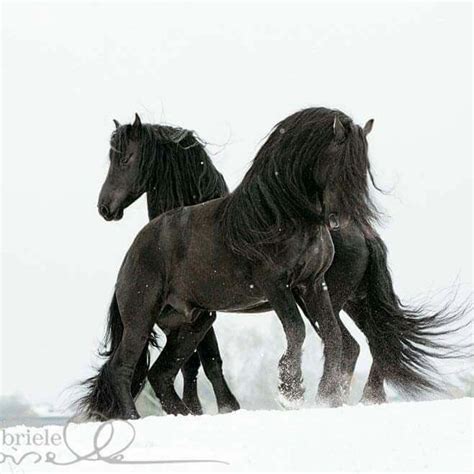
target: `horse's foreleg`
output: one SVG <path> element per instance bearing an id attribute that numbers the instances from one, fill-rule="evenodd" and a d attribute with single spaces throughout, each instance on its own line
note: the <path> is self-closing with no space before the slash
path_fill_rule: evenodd
<path id="1" fill-rule="evenodd" d="M 331 300 L 335 317 L 341 330 L 342 342 L 341 380 L 342 382 L 343 400 L 345 401 L 349 398 L 350 392 L 350 387 L 355 367 L 360 351 L 360 346 L 347 329 L 341 320 L 339 315 L 340 307 L 334 305 L 334 299 L 331 298 Z M 318 335 L 321 336 L 320 330 L 316 323 L 315 319 L 310 317 L 310 314 L 298 292 L 295 292 L 295 296 L 298 304 Z"/>
<path id="2" fill-rule="evenodd" d="M 284 403 L 289 402 L 290 405 L 297 403 L 298 404 L 302 401 L 304 394 L 301 366 L 302 354 L 302 348 L 305 337 L 305 326 L 297 306 L 294 296 L 289 288 L 285 285 L 264 285 L 263 290 L 268 301 L 274 309 L 283 327 L 287 342 L 287 346 L 286 351 L 281 358 L 279 362 L 279 373 L 280 379 L 279 390 L 284 400 Z"/>
<path id="3" fill-rule="evenodd" d="M 183 401 L 193 414 L 198 415 L 202 414 L 202 409 L 198 395 L 197 386 L 197 376 L 201 362 L 207 377 L 211 383 L 215 394 L 219 413 L 226 413 L 240 409 L 240 405 L 228 386 L 223 373 L 223 364 L 217 340 L 214 329 L 211 327 L 198 346 L 197 350 L 184 365 L 182 369 L 183 377 Z"/>
<path id="4" fill-rule="evenodd" d="M 184 325 L 177 329 L 171 331 L 167 338 L 167 342 L 165 347 L 149 371 L 148 378 L 165 411 L 170 414 L 189 414 L 190 411 L 183 401 L 178 396 L 174 388 L 174 381 L 177 374 L 183 365 L 191 356 L 215 320 L 215 313 L 201 312 L 193 323 Z"/>
<path id="5" fill-rule="evenodd" d="M 340 326 L 338 320 L 334 314 L 328 290 L 324 279 L 320 279 L 315 286 L 307 285 L 302 288 L 301 297 L 303 299 L 306 310 L 306 314 L 312 324 L 318 326 L 318 332 L 323 340 L 325 357 L 323 373 L 319 386 L 318 392 L 318 396 L 320 400 L 332 406 L 338 406 L 342 404 L 342 389 L 341 372 L 343 340 Z"/>
<path id="6" fill-rule="evenodd" d="M 223 373 L 223 364 L 219 349 L 217 340 L 214 329 L 211 327 L 201 342 L 198 347 L 198 353 L 206 375 L 213 387 L 215 394 L 218 407 L 219 413 L 226 413 L 240 409 L 240 405 L 228 386 Z"/>

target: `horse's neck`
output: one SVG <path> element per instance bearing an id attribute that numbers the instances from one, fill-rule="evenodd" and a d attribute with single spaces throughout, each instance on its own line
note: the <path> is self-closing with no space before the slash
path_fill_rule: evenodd
<path id="1" fill-rule="evenodd" d="M 149 220 L 151 220 L 158 216 L 160 214 L 160 210 L 158 205 L 156 193 L 153 193 L 153 191 L 147 191 L 146 195 L 147 199 L 147 204 L 148 214 Z"/>
<path id="2" fill-rule="evenodd" d="M 167 176 L 167 184 L 158 180 L 149 184 L 149 189 L 146 190 L 147 197 L 148 215 L 150 220 L 155 218 L 163 213 L 180 207 L 193 205 L 223 196 L 228 193 L 227 187 L 222 177 L 211 163 L 206 162 L 206 166 L 200 171 L 187 173 L 187 169 L 182 167 L 187 166 L 191 165 L 190 160 L 199 160 L 200 164 L 204 166 L 204 157 L 196 156 L 185 157 L 180 161 L 181 165 L 177 171 L 175 168 L 176 176 Z"/>
<path id="3" fill-rule="evenodd" d="M 148 213 L 149 219 L 151 220 L 157 217 L 161 214 L 176 208 L 190 204 L 191 203 L 183 202 L 182 203 L 184 196 L 174 195 L 175 191 L 170 183 L 165 183 L 151 180 L 148 185 L 149 189 L 146 190 Z M 168 179 L 174 179 L 174 175 L 173 177 L 168 177 Z M 164 157 L 163 159 L 168 159 L 168 157 Z"/>
<path id="4" fill-rule="evenodd" d="M 180 203 L 176 202 L 176 205 L 170 206 L 166 206 L 162 199 L 160 197 L 156 190 L 148 190 L 146 194 L 147 196 L 147 204 L 149 221 L 157 217 L 161 214 L 168 211 L 180 206 Z"/>
<path id="5" fill-rule="evenodd" d="M 151 189 L 147 191 L 147 203 L 149 220 L 151 220 L 168 211 L 181 207 L 195 204 L 199 201 L 188 196 L 189 193 L 184 192 L 181 196 L 167 196 L 166 199 L 157 192 L 156 189 Z"/>

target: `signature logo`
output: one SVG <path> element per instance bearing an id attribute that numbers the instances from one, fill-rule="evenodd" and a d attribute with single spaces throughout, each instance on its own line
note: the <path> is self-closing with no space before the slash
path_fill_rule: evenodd
<path id="1" fill-rule="evenodd" d="M 129 465 L 148 464 L 178 464 L 209 463 L 229 465 L 226 461 L 211 459 L 150 459 L 145 460 L 127 459 L 124 454 L 134 443 L 136 434 L 133 424 L 125 420 L 111 420 L 99 424 L 92 437 L 92 447 L 84 452 L 79 447 L 84 445 L 84 434 L 80 437 L 71 432 L 71 426 L 80 427 L 80 425 L 73 425 L 69 423 L 64 426 L 62 434 L 62 443 L 54 443 L 55 446 L 64 445 L 67 449 L 69 455 L 58 457 L 57 453 L 50 450 L 43 454 L 38 450 L 32 450 L 19 454 L 11 454 L 0 452 L 0 463 L 11 463 L 18 465 L 27 460 L 35 464 L 42 462 L 64 466 L 86 461 L 100 461 L 110 464 L 125 464 Z M 5 444 L 5 430 L 3 436 L 4 444 L 13 450 L 18 451 L 19 446 L 15 445 L 15 438 L 12 434 L 6 433 L 14 441 Z M 77 443 L 77 448 L 73 445 Z"/>

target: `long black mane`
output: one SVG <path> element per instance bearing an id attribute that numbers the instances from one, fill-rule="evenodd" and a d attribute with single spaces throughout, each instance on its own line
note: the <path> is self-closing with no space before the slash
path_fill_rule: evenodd
<path id="1" fill-rule="evenodd" d="M 272 259 L 265 250 L 266 245 L 283 243 L 303 219 L 310 219 L 317 223 L 325 222 L 328 210 L 350 218 L 364 229 L 369 229 L 379 215 L 369 193 L 370 166 L 367 151 L 367 142 L 362 128 L 353 123 L 352 119 L 340 111 L 323 108 L 308 108 L 295 113 L 277 124 L 257 154 L 242 182 L 223 204 L 220 224 L 225 238 L 232 251 L 252 259 Z M 336 117 L 343 125 L 345 137 L 335 140 L 334 125 Z"/>
<path id="2" fill-rule="evenodd" d="M 205 144 L 194 131 L 169 126 L 150 124 L 142 124 L 139 131 L 140 153 L 140 170 L 138 187 L 147 191 L 154 204 L 153 214 L 158 215 L 169 210 L 203 202 L 223 196 L 228 193 L 228 188 L 222 175 L 217 171 L 205 149 Z M 132 125 L 123 125 L 118 127 L 111 137 L 111 147 L 119 151 L 125 150 L 133 132 Z"/>

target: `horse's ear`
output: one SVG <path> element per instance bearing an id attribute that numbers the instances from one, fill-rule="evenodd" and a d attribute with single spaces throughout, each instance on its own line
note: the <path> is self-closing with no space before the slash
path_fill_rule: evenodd
<path id="1" fill-rule="evenodd" d="M 374 121 L 374 119 L 370 119 L 365 125 L 363 129 L 363 132 L 366 137 L 371 131 L 373 127 Z"/>
<path id="2" fill-rule="evenodd" d="M 115 125 L 116 129 L 118 129 L 120 127 L 120 123 L 115 119 L 113 119 L 113 121 Z"/>
<path id="3" fill-rule="evenodd" d="M 135 116 L 135 120 L 133 124 L 133 128 L 135 129 L 139 129 L 141 126 L 142 124 L 139 116 L 136 112 Z"/>
<path id="4" fill-rule="evenodd" d="M 336 142 L 340 142 L 344 141 L 345 137 L 345 130 L 343 125 L 337 115 L 334 117 L 333 128 L 334 138 Z"/>

